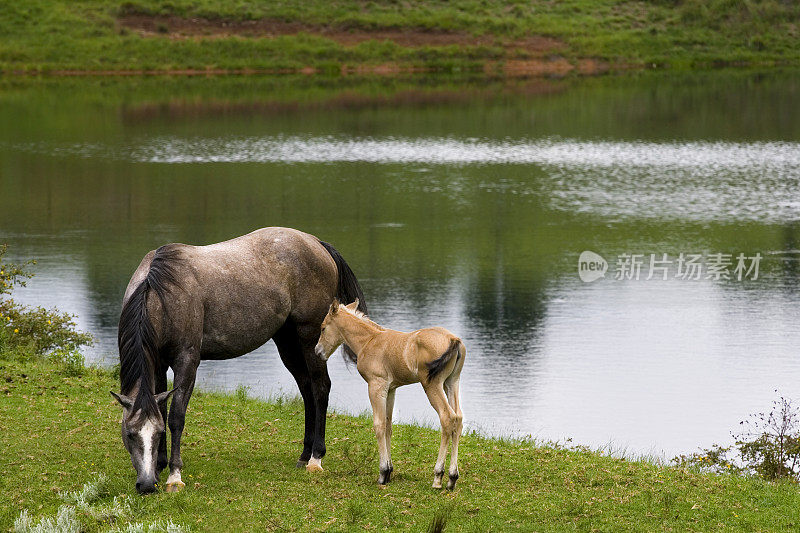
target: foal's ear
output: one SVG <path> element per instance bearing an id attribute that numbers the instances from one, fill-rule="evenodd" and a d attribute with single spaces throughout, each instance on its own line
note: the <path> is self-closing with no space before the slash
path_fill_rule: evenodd
<path id="1" fill-rule="evenodd" d="M 112 391 L 110 393 L 119 403 L 123 407 L 127 409 L 131 409 L 133 402 L 129 397 L 119 394 L 119 395 Z"/>
<path id="2" fill-rule="evenodd" d="M 357 298 L 356 297 L 355 301 L 345 306 L 348 309 L 354 311 L 356 311 L 358 307 L 359 303 L 359 299 Z"/>
<path id="3" fill-rule="evenodd" d="M 170 396 L 175 392 L 175 391 L 174 387 L 172 390 L 165 392 L 160 393 L 155 396 L 155 399 L 158 405 L 160 406 L 167 401 Z"/>
<path id="4" fill-rule="evenodd" d="M 333 302 L 331 303 L 330 310 L 331 313 L 335 313 L 338 309 L 340 305 L 338 298 L 334 298 Z"/>

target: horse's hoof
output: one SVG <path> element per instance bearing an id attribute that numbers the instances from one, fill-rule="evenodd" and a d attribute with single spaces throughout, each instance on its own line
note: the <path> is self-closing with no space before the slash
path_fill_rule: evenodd
<path id="1" fill-rule="evenodd" d="M 186 484 L 181 481 L 174 481 L 176 482 L 166 484 L 165 487 L 165 492 L 170 493 L 178 492 L 182 490 L 185 486 L 185 485 Z"/>
<path id="2" fill-rule="evenodd" d="M 321 458 L 316 458 L 312 457 L 306 466 L 306 470 L 309 472 L 319 472 L 323 471 L 321 463 Z"/>
<path id="3" fill-rule="evenodd" d="M 432 485 L 432 488 L 437 489 L 441 489 L 442 487 L 442 485 L 441 480 L 435 480 Z"/>
<path id="4" fill-rule="evenodd" d="M 308 461 L 300 460 L 298 460 L 296 464 L 296 468 L 304 468 L 308 465 Z"/>

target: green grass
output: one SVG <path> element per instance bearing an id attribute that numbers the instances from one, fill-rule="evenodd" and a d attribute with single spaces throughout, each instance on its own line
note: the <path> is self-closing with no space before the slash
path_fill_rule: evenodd
<path id="1" fill-rule="evenodd" d="M 302 406 L 298 401 L 278 399 L 269 403 L 248 398 L 244 390 L 232 396 L 196 392 L 189 409 L 183 447 L 185 490 L 178 494 L 161 493 L 143 498 L 133 494 L 134 473 L 119 436 L 119 409 L 107 392 L 118 385 L 108 372 L 89 369 L 81 376 L 68 376 L 52 363 L 0 362 L 0 531 L 8 530 L 24 508 L 36 519 L 54 515 L 62 503 L 58 492 L 77 491 L 103 473 L 108 479 L 104 503 L 110 505 L 113 496 L 123 496 L 133 510 L 128 520 L 143 523 L 165 518 L 199 531 L 294 530 L 350 531 L 382 529 L 424 531 L 437 515 L 447 517 L 446 531 L 629 531 L 796 530 L 800 523 L 800 493 L 796 485 L 733 476 L 709 474 L 608 457 L 586 450 L 566 450 L 524 442 L 465 435 L 461 449 L 461 478 L 455 492 L 430 489 L 438 436 L 434 430 L 408 425 L 397 425 L 392 443 L 396 477 L 386 489 L 376 485 L 377 454 L 369 418 L 329 414 L 325 473 L 313 475 L 293 467 L 301 448 Z M 108 524 L 78 512 L 88 531 L 106 530 Z"/>
<path id="2" fill-rule="evenodd" d="M 654 66 L 684 68 L 722 64 L 800 64 L 798 40 L 800 4 L 784 0 L 526 0 L 505 1 L 487 0 L 366 2 L 353 0 L 268 1 L 174 0 L 167 2 L 151 0 L 29 0 L 0 3 L 0 71 L 14 72 L 86 71 L 216 69 L 296 70 L 309 66 L 323 72 L 338 73 L 343 66 L 374 65 L 389 62 L 400 66 L 449 71 L 479 69 L 488 62 L 543 56 L 561 56 L 574 63 L 581 58 L 597 58 L 614 66 Z M 161 17 L 201 18 L 216 21 L 269 20 L 304 24 L 307 31 L 271 38 L 243 37 L 173 39 L 166 35 L 143 36 L 118 24 L 118 17 L 131 14 Z M 320 29 L 344 32 L 387 30 L 455 33 L 496 37 L 487 44 L 407 47 L 386 41 L 371 40 L 354 46 L 344 46 L 318 34 Z M 563 46 L 551 51 L 532 51 L 511 43 L 530 36 L 546 36 L 563 42 Z"/>

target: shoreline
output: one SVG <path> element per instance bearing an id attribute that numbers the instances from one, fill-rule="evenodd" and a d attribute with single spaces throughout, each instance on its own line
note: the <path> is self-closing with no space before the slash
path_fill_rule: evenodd
<path id="1" fill-rule="evenodd" d="M 404 77 L 408 79 L 431 76 L 471 76 L 488 81 L 496 81 L 520 79 L 559 79 L 573 77 L 579 78 L 642 72 L 680 73 L 705 72 L 720 70 L 790 69 L 800 67 L 800 61 L 712 61 L 695 64 L 688 68 L 677 68 L 666 65 L 638 63 L 611 63 L 595 58 L 581 58 L 572 62 L 563 57 L 558 58 L 492 61 L 460 67 L 443 67 L 396 63 L 383 63 L 343 64 L 336 68 L 329 66 L 305 66 L 293 68 L 225 68 L 209 67 L 205 68 L 143 69 L 132 68 L 84 69 L 71 68 L 61 69 L 56 68 L 0 70 L 0 79 L 63 78 L 94 78 L 117 77 L 121 78 L 144 77 L 209 77 L 303 76 L 308 78 L 345 79 L 350 77 L 381 78 Z"/>

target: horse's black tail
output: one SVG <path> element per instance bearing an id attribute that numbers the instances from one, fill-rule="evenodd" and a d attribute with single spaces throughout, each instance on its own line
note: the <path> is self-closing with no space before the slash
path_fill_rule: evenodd
<path id="1" fill-rule="evenodd" d="M 330 244 L 320 240 L 321 245 L 326 249 L 333 259 L 336 265 L 338 273 L 337 293 L 337 297 L 341 303 L 347 304 L 359 299 L 358 310 L 367 315 L 367 308 L 362 290 L 352 270 L 338 251 Z M 343 345 L 344 353 L 350 361 L 355 363 L 358 360 L 356 354 L 347 345 Z"/>
<path id="2" fill-rule="evenodd" d="M 123 307 L 119 321 L 118 342 L 120 361 L 120 372 L 121 392 L 126 395 L 134 388 L 138 381 L 143 380 L 134 408 L 151 409 L 156 403 L 148 400 L 154 395 L 148 384 L 158 359 L 158 344 L 154 328 L 148 315 L 147 304 L 147 293 L 153 290 L 162 302 L 162 306 L 166 311 L 165 300 L 168 284 L 176 283 L 172 262 L 178 251 L 166 245 L 158 249 L 153 258 L 147 276 L 131 295 Z"/>
<path id="3" fill-rule="evenodd" d="M 426 364 L 428 371 L 428 380 L 430 380 L 442 372 L 448 363 L 454 356 L 459 357 L 462 352 L 463 343 L 459 338 L 455 337 L 451 339 L 450 344 L 446 351 L 438 358 Z"/>

